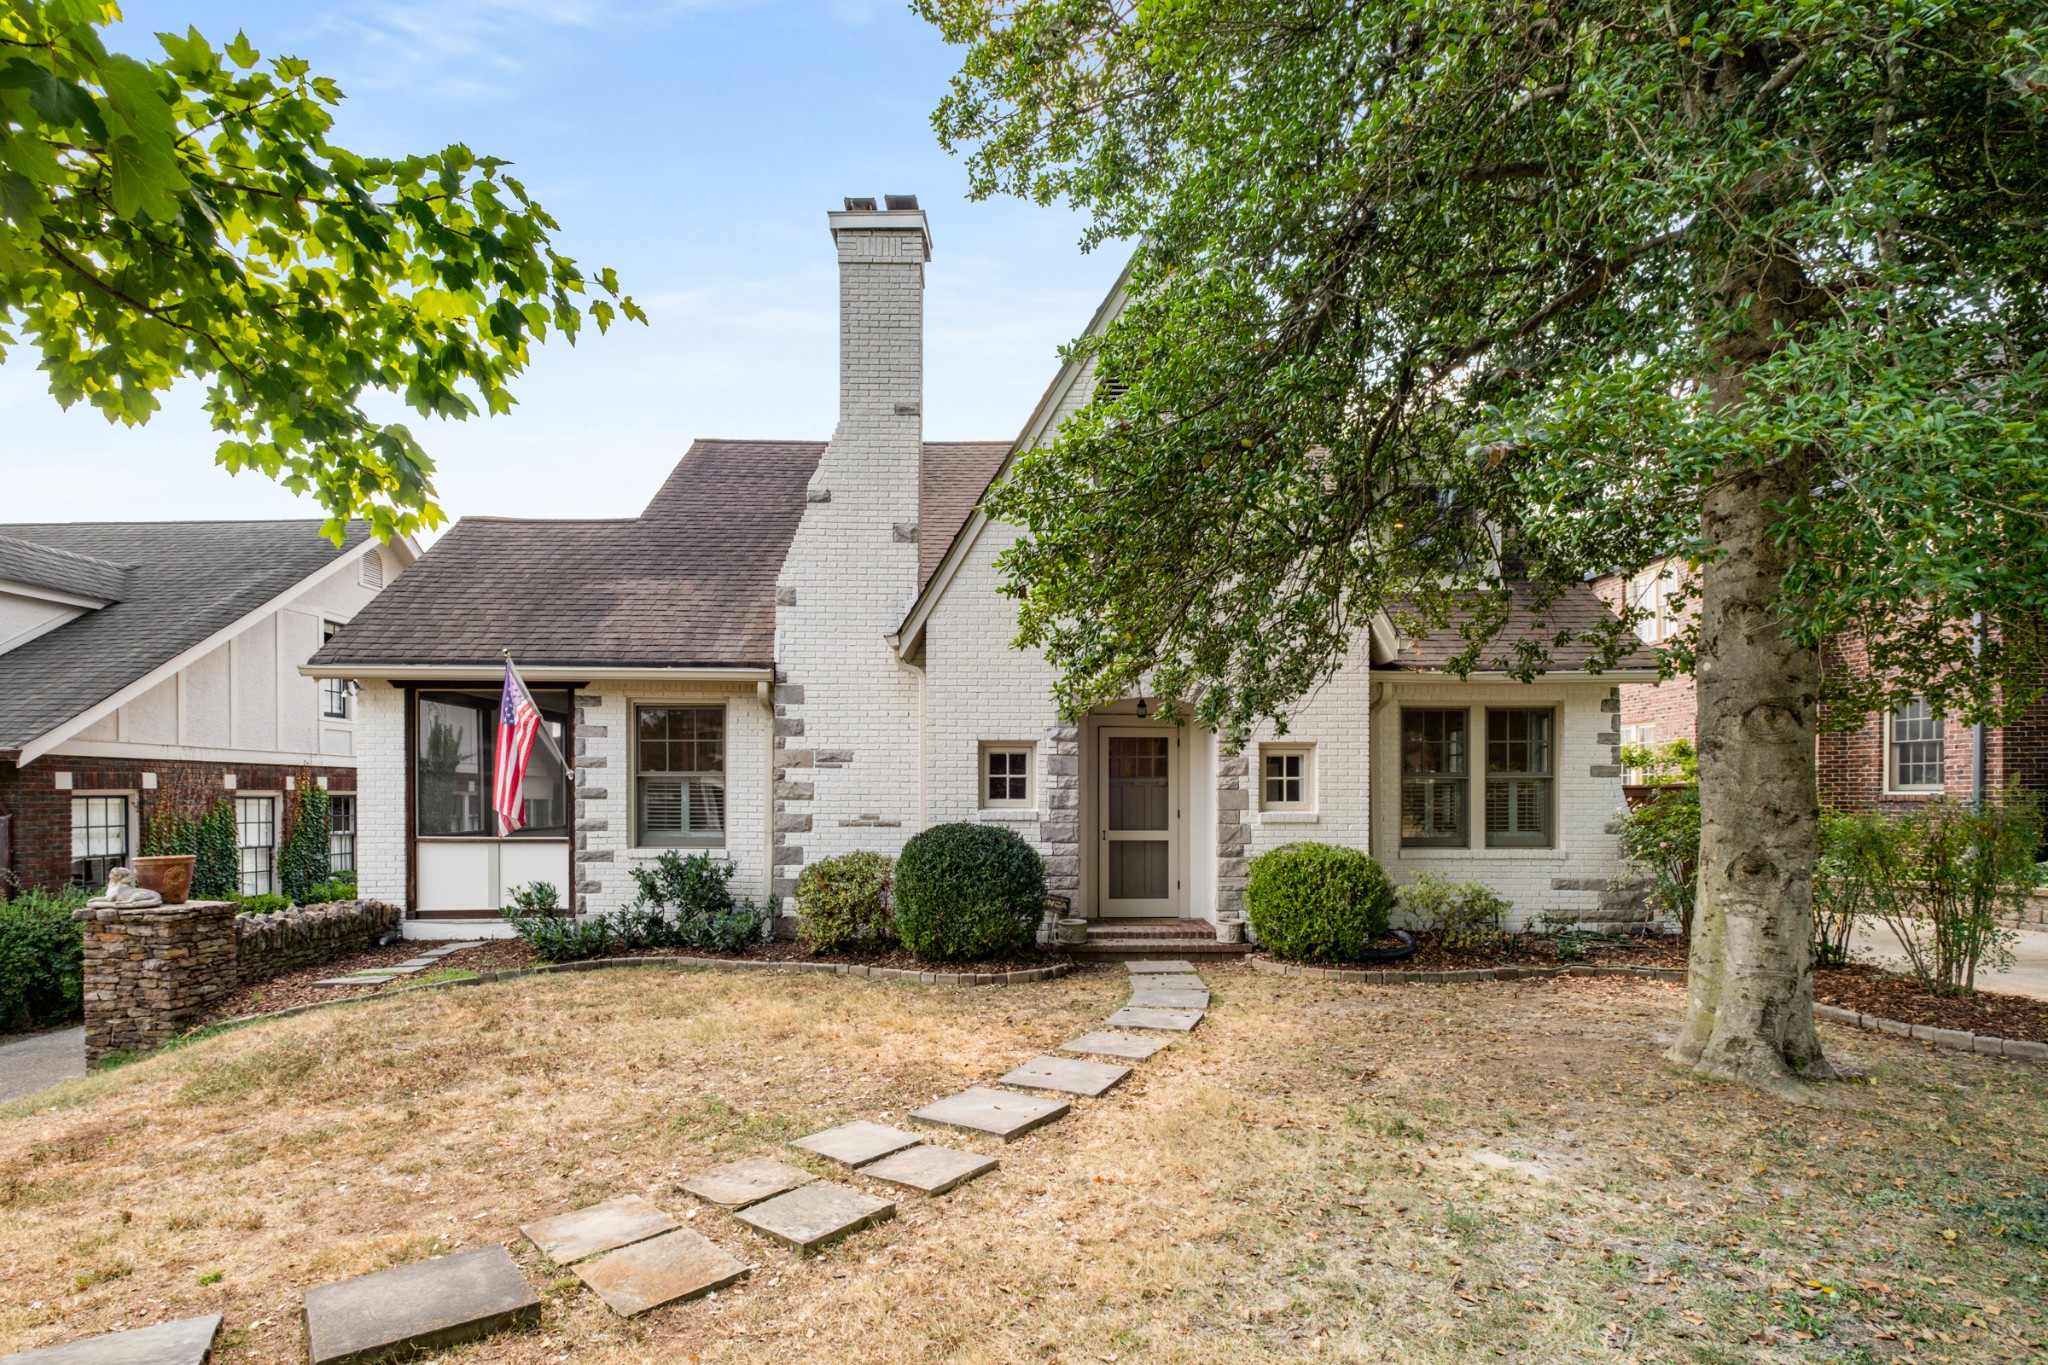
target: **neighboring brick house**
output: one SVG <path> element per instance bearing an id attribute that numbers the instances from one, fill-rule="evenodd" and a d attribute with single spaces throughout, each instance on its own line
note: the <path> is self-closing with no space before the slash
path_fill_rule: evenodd
<path id="1" fill-rule="evenodd" d="M 1936 796 L 1968 801 L 2004 790 L 2011 783 L 2048 800 L 2048 702 L 2035 703 L 2019 720 L 2007 725 L 1975 727 L 1934 715 L 1925 702 L 1911 702 L 1887 714 L 1867 716 L 1855 729 L 1823 731 L 1816 746 L 1820 803 L 1836 809 L 1902 811 Z M 1697 613 L 1691 570 L 1677 557 L 1654 563 L 1636 576 L 1606 575 L 1592 587 L 1611 608 L 1635 607 L 1644 612 L 1636 627 L 1646 643 L 1660 643 L 1679 632 Z M 1621 732 L 1624 741 L 1651 744 L 1697 737 L 1697 703 L 1694 679 L 1687 673 L 1655 685 L 1629 684 L 1621 688 Z M 1852 641 L 1827 653 L 1823 669 L 1854 670 L 1860 665 L 1860 645 Z"/>
<path id="2" fill-rule="evenodd" d="M 1654 677 L 1643 668 L 1595 677 L 1570 653 L 1536 684 L 1512 683 L 1498 659 L 1532 625 L 1518 617 L 1491 664 L 1464 682 L 1444 673 L 1448 642 L 1402 638 L 1386 619 L 1360 635 L 1353 662 L 1301 705 L 1284 737 L 1264 729 L 1238 754 L 1198 727 L 1159 720 L 1159 699 L 1135 696 L 1069 721 L 1054 709 L 1052 669 L 1038 653 L 1015 649 L 1015 602 L 1000 592 L 995 559 L 1018 535 L 979 506 L 1013 454 L 1047 441 L 1094 391 L 1087 364 L 1064 365 L 1016 440 L 936 444 L 922 439 L 923 284 L 932 238 L 915 201 L 852 201 L 828 218 L 840 269 L 840 420 L 829 442 L 697 441 L 638 518 L 598 522 L 463 520 L 311 663 L 310 675 L 362 680 L 363 891 L 407 906 L 411 936 L 479 933 L 520 882 L 548 879 L 583 912 L 615 910 L 634 897 L 633 871 L 672 849 L 707 849 L 737 864 L 736 890 L 787 904 L 802 866 L 853 849 L 895 853 L 912 833 L 938 822 L 981 821 L 1017 830 L 1045 855 L 1049 887 L 1090 920 L 1170 919 L 1203 926 L 1240 918 L 1248 858 L 1281 843 L 1310 837 L 1372 850 L 1399 879 L 1427 870 L 1488 882 L 1511 897 L 1519 921 L 1547 912 L 1600 917 L 1621 866 L 1610 825 L 1620 805 L 1616 684 Z M 513 653 L 574 770 L 537 751 L 528 775 L 529 830 L 496 839 L 487 806 L 503 650 Z M 1588 588 L 1558 609 L 1589 624 L 1606 612 Z M 1104 328 L 1124 302 L 1121 280 L 1090 323 Z"/>
<path id="3" fill-rule="evenodd" d="M 345 866 L 354 858 L 356 698 L 346 682 L 308 680 L 298 667 L 418 556 L 411 542 L 374 543 L 359 523 L 338 547 L 321 536 L 319 521 L 0 525 L 0 871 L 0 883 L 28 886 L 103 884 L 108 870 L 140 852 L 149 820 L 169 802 L 191 810 L 227 797 L 236 804 L 244 891 L 272 891 L 286 794 L 303 773 L 336 795 L 335 856 Z"/>

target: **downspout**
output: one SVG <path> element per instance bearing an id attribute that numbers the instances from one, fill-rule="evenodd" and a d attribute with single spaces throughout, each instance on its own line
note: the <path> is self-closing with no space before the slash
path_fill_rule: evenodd
<path id="1" fill-rule="evenodd" d="M 776 850 L 776 828 L 781 807 L 776 791 L 776 763 L 777 759 L 774 693 L 774 685 L 766 681 L 756 681 L 756 695 L 766 714 L 766 775 L 768 782 L 766 806 L 764 864 L 766 893 L 764 900 L 770 910 L 768 931 L 773 937 L 784 908 L 775 891 L 776 870 L 774 862 Z"/>
<path id="2" fill-rule="evenodd" d="M 1972 809 L 1982 812 L 1986 801 L 1986 724 L 1981 718 L 1972 725 Z M 1973 658 L 1981 660 L 1984 643 L 1984 620 L 1981 612 L 1973 614 Z"/>

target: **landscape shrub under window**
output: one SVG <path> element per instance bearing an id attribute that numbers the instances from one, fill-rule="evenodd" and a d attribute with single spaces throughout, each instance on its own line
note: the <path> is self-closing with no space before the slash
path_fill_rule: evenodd
<path id="1" fill-rule="evenodd" d="M 799 933 L 814 951 L 885 944 L 896 937 L 890 895 L 895 860 L 876 852 L 855 852 L 826 859 L 805 867 L 794 887 L 798 903 Z"/>
<path id="2" fill-rule="evenodd" d="M 1251 861 L 1246 895 L 1247 915 L 1260 947 L 1280 957 L 1312 961 L 1343 961 L 1359 957 L 1377 940 L 1387 936 L 1395 891 L 1379 863 L 1358 850 L 1319 843 L 1298 843 L 1279 847 Z"/>
<path id="3" fill-rule="evenodd" d="M 0 1033 L 44 1027 L 76 1018 L 82 1007 L 82 927 L 71 919 L 72 911 L 85 905 L 86 892 L 70 888 L 56 893 L 30 889 L 11 899 L 0 899 Z"/>
<path id="4" fill-rule="evenodd" d="M 1043 861 L 1026 840 L 1008 829 L 969 823 L 937 825 L 910 838 L 895 864 L 896 931 L 905 948 L 919 958 L 932 961 L 963 961 L 1002 957 L 1031 947 L 1044 912 L 1045 895 Z"/>

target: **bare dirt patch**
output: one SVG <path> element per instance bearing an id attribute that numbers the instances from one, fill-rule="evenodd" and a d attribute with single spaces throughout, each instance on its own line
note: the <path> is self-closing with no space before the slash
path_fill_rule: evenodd
<path id="1" fill-rule="evenodd" d="M 542 1327 L 442 1353 L 447 1362 L 1132 1361 L 1975 1361 L 2040 1358 L 2048 1201 L 2039 1136 L 2048 1117 L 2048 1071 L 1852 1031 L 1823 1030 L 1836 1062 L 1861 1074 L 1816 1111 L 1677 1075 L 1661 1061 L 1683 997 L 1677 985 L 1603 979 L 1388 988 L 1278 978 L 1205 962 L 1217 998 L 1208 1020 L 1103 1098 L 1009 1147 L 953 1136 L 947 1143 L 1001 1155 L 1004 1168 L 937 1201 L 904 1194 L 899 1219 L 801 1262 L 703 1208 L 688 1223 L 758 1267 L 742 1288 L 624 1323 L 516 1236 L 519 1222 L 633 1191 L 686 1218 L 679 1181 L 718 1163 L 756 1154 L 809 1164 L 786 1140 L 854 1117 L 888 1121 L 1092 1027 L 1124 998 L 1123 971 L 1092 966 L 1055 981 L 998 989 L 943 988 L 834 977 L 632 971 L 553 975 L 383 1000 L 230 1031 L 81 1081 L 0 1116 L 0 1352 L 171 1316 L 226 1312 L 223 1365 L 303 1358 L 297 1307 L 307 1286 L 489 1241 L 509 1245 L 547 1301 Z"/>

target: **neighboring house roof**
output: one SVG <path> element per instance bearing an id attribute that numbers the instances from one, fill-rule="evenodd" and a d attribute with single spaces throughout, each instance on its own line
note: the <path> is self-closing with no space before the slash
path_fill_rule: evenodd
<path id="1" fill-rule="evenodd" d="M 1616 616 L 1588 584 L 1573 584 L 1552 601 L 1539 618 L 1533 607 L 1533 592 L 1520 584 L 1511 589 L 1514 599 L 1506 625 L 1483 648 L 1477 672 L 1505 672 L 1515 660 L 1515 645 L 1531 642 L 1545 647 L 1549 653 L 1548 672 L 1583 671 L 1596 652 L 1583 635 L 1610 627 Z M 1475 617 L 1473 610 L 1457 609 L 1444 627 L 1419 637 L 1400 636 L 1391 656 L 1377 661 L 1377 667 L 1413 671 L 1440 671 L 1470 643 L 1461 635 L 1461 627 Z M 1638 642 L 1606 671 L 1613 672 L 1655 669 L 1655 652 Z M 1401 610 L 1397 604 L 1389 612 L 1397 618 Z M 1559 644 L 1560 633 L 1568 637 Z"/>
<path id="2" fill-rule="evenodd" d="M 0 562 L 40 570 L 46 580 L 63 576 L 72 592 L 110 602 L 0 655 L 0 753 L 20 749 L 257 609 L 363 543 L 369 533 L 366 523 L 352 523 L 341 547 L 320 536 L 320 520 L 286 521 L 34 524 L 0 525 Z"/>
<path id="3" fill-rule="evenodd" d="M 127 565 L 69 551 L 44 543 L 13 536 L 0 536 L 0 580 L 103 602 L 119 600 L 127 589 Z"/>
<path id="4" fill-rule="evenodd" d="M 925 443 L 920 473 L 919 586 L 920 593 L 1008 457 L 1011 441 Z"/>

